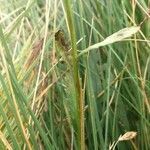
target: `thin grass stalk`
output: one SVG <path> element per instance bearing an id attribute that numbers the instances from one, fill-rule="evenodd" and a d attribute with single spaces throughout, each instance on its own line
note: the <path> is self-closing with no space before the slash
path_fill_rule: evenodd
<path id="1" fill-rule="evenodd" d="M 147 96 L 145 90 L 145 82 L 142 76 L 142 73 L 140 65 L 139 54 L 138 50 L 137 39 L 136 35 L 134 35 L 134 42 L 135 48 L 136 60 L 137 64 L 136 62 L 137 66 L 137 70 L 139 75 L 140 80 L 141 92 L 143 97 L 143 101 L 145 104 L 147 108 L 149 113 L 150 113 L 150 108 Z M 136 4 L 133 0 L 132 4 L 133 14 L 132 13 L 133 17 L 133 20 L 135 20 L 135 14 Z M 143 110 L 144 113 L 144 108 L 142 108 Z"/>
<path id="2" fill-rule="evenodd" d="M 139 88 L 141 89 L 141 93 L 142 99 L 140 103 L 140 107 L 141 111 L 143 114 L 144 116 L 146 111 L 145 108 L 146 108 L 149 114 L 150 112 L 150 107 L 149 103 L 145 89 L 145 81 L 143 76 L 142 73 L 140 62 L 140 55 L 138 49 L 137 37 L 138 36 L 134 35 L 134 39 L 135 51 L 135 56 L 137 71 L 137 76 L 139 76 Z M 147 128 L 143 123 L 144 120 L 141 117 L 141 125 L 144 127 L 141 127 L 146 129 L 142 131 L 144 132 L 142 134 L 144 135 L 142 135 L 144 140 L 146 141 L 146 137 L 147 133 L 146 132 Z M 136 2 L 132 1 L 132 12 L 133 10 L 132 15 L 134 21 L 136 18 L 135 19 L 136 15 L 135 17 Z"/>
<path id="3" fill-rule="evenodd" d="M 3 132 L 0 130 L 0 138 L 4 145 L 5 145 L 6 149 L 11 150 L 13 150 L 10 144 L 6 138 Z"/>
<path id="4" fill-rule="evenodd" d="M 32 150 L 31 149 L 33 148 L 31 148 L 31 144 L 27 137 L 27 136 L 24 125 L 23 124 L 23 120 L 22 122 L 21 116 L 19 112 L 19 108 L 17 104 L 17 101 L 15 96 L 14 89 L 12 83 L 12 79 L 10 75 L 10 70 L 9 72 L 7 61 L 6 63 L 5 57 L 3 54 L 2 56 L 4 63 L 6 71 L 7 79 L 8 77 L 8 82 L 12 96 L 13 104 L 15 108 L 15 112 L 17 121 L 18 121 L 18 125 L 21 131 L 21 133 L 27 145 L 28 149 Z"/>
<path id="5" fill-rule="evenodd" d="M 79 73 L 78 66 L 77 50 L 76 43 L 76 38 L 74 25 L 72 12 L 71 9 L 71 1 L 69 0 L 65 0 L 63 1 L 62 1 L 66 15 L 67 23 L 71 39 L 72 51 L 71 50 L 72 54 L 71 53 L 72 57 L 73 73 L 74 84 L 76 93 L 77 108 L 79 119 L 77 135 L 78 137 L 78 147 L 80 150 L 84 150 L 85 149 L 84 138 L 84 115 L 83 110 L 84 112 L 83 106 L 83 102 L 82 89 L 81 89 Z"/>
<path id="6" fill-rule="evenodd" d="M 6 127 L 9 133 L 10 137 L 12 141 L 13 147 L 13 149 L 21 150 L 18 143 L 17 142 L 16 138 L 13 133 L 13 131 L 10 126 L 10 124 L 8 118 L 5 113 L 1 104 L 0 105 L 0 112 L 2 116 L 4 121 L 5 121 Z M 1 75 L 0 73 L 0 77 L 1 79 Z M 3 82 L 2 80 L 1 82 Z"/>
<path id="7" fill-rule="evenodd" d="M 16 78 L 15 70 L 12 62 L 12 60 L 11 55 L 10 55 L 8 47 L 5 40 L 3 32 L 1 26 L 0 27 L 0 34 L 1 34 L 0 38 L 1 42 L 4 47 L 6 51 L 6 53 L 5 55 L 3 50 L 0 51 L 2 57 L 2 61 L 3 61 L 6 72 L 6 75 L 8 79 L 8 82 L 12 96 L 13 102 L 13 104 L 15 108 L 16 112 L 15 112 L 17 117 L 16 118 L 18 122 L 19 128 L 20 126 L 21 133 L 27 145 L 28 149 L 33 149 L 31 148 L 31 144 L 30 142 L 27 138 L 26 131 L 25 133 L 25 128 L 22 121 L 21 116 L 19 112 L 19 107 L 18 107 L 14 91 L 12 83 L 12 78 L 10 74 L 10 72 L 11 70 Z M 9 64 L 11 68 L 9 70 Z"/>
<path id="8" fill-rule="evenodd" d="M 16 75 L 14 66 L 12 60 L 11 56 L 10 51 L 6 42 L 7 41 L 4 35 L 1 24 L 0 26 L 0 40 L 2 41 L 0 41 L 3 47 L 4 45 L 5 49 L 5 53 L 4 54 L 8 64 L 9 64 L 14 74 Z"/>
<path id="9" fill-rule="evenodd" d="M 21 88 L 17 82 L 15 84 L 16 89 L 20 95 L 20 98 L 23 102 L 27 108 L 29 113 L 30 114 L 32 119 L 33 119 L 35 126 L 35 128 L 36 126 L 38 130 L 41 137 L 46 148 L 50 149 L 51 145 L 51 144 L 47 136 L 46 137 L 46 133 L 45 133 L 43 128 L 41 127 L 39 122 L 36 117 L 34 113 L 31 109 L 26 100 L 26 98 L 22 90 L 21 89 Z M 14 77 L 12 76 L 13 79 L 11 80 L 14 80 Z M 54 143 L 53 144 L 54 146 Z"/>
<path id="10" fill-rule="evenodd" d="M 109 114 L 110 110 L 109 106 L 110 92 L 110 87 L 108 87 L 108 85 L 110 85 L 110 80 L 111 66 L 111 49 L 109 49 L 108 56 L 108 63 L 107 78 L 107 85 L 108 89 L 107 87 L 107 91 L 106 106 L 106 114 L 105 129 L 105 142 L 104 149 L 107 150 L 108 142 L 108 134 L 109 128 L 108 130 L 109 126 L 108 123 L 109 125 Z"/>
<path id="11" fill-rule="evenodd" d="M 107 60 L 108 58 L 107 63 L 108 67 L 107 74 L 107 79 L 106 84 L 108 87 L 106 93 L 106 113 L 105 128 L 105 139 L 104 150 L 107 150 L 108 149 L 108 145 L 109 141 L 108 143 L 109 126 L 109 122 L 110 118 L 109 120 L 110 112 L 110 105 L 109 107 L 110 100 L 109 102 L 111 94 L 110 93 L 110 87 L 109 87 L 111 80 L 111 66 L 112 60 L 111 55 L 112 57 L 112 52 L 110 48 L 108 50 L 108 56 Z M 112 10 L 112 7 L 110 3 L 111 2 L 107 3 L 108 7 L 107 8 L 107 12 L 109 17 L 110 18 Z M 109 18 L 108 22 L 108 30 L 110 33 L 112 29 L 111 26 L 111 22 Z M 109 10 L 108 8 L 109 6 Z"/>

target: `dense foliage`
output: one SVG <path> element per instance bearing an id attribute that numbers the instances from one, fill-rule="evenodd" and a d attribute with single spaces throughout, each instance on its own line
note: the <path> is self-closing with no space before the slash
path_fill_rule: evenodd
<path id="1" fill-rule="evenodd" d="M 93 150 L 105 150 L 112 149 L 125 150 L 129 149 L 140 150 L 150 150 L 150 61 L 150 0 L 61 0 L 30 0 L 26 1 L 22 0 L 1 0 L 0 3 L 0 91 L 0 149 L 12 149 L 16 150 L 21 149 L 41 149 L 50 150 L 57 149 L 64 150 L 69 149 L 82 150 L 86 149 Z"/>

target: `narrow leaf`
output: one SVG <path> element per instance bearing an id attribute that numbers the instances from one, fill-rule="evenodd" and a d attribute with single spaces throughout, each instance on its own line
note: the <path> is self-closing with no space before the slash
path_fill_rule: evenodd
<path id="1" fill-rule="evenodd" d="M 128 27 L 120 30 L 111 35 L 106 38 L 101 42 L 88 47 L 88 48 L 82 51 L 79 55 L 79 56 L 93 49 L 96 49 L 103 46 L 111 44 L 116 42 L 121 41 L 126 38 L 130 37 L 134 34 L 138 32 L 140 30 L 140 26 L 131 26 L 133 27 Z"/>

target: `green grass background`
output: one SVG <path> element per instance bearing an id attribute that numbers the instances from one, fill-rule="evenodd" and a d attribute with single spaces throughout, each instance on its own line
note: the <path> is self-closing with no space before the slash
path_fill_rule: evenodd
<path id="1" fill-rule="evenodd" d="M 22 149 L 39 149 L 50 150 L 57 149 L 64 150 L 69 149 L 82 150 L 86 149 L 91 150 L 106 150 L 110 149 L 127 150 L 150 150 L 150 107 L 149 103 L 150 99 L 150 0 L 65 0 L 0 0 L 0 149 L 11 149 L 15 150 Z M 141 22 L 141 27 L 139 32 L 128 39 L 92 50 L 78 57 L 79 53 L 91 45 L 98 43 L 110 35 L 124 28 L 132 26 L 140 25 Z M 110 145 L 118 140 L 119 136 L 124 134 L 130 131 L 137 132 L 137 136 L 132 139 L 118 142 L 116 147 L 110 148 Z M 61 29 L 63 33 L 62 37 L 72 50 L 67 54 L 64 46 L 58 46 L 64 41 L 56 42 L 54 34 Z M 38 52 L 39 45 L 34 46 L 40 39 L 44 39 L 43 44 Z"/>

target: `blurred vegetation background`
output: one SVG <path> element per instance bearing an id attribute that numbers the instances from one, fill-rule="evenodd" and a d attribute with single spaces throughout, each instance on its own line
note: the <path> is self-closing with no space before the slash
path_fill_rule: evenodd
<path id="1" fill-rule="evenodd" d="M 55 149 L 66 150 L 94 150 L 114 150 L 150 150 L 150 62 L 150 0 L 84 0 L 13 0 L 0 0 L 0 149 L 18 150 L 19 149 L 51 150 Z M 80 52 L 92 45 L 101 42 L 107 37 L 120 30 L 132 26 L 140 26 L 140 31 L 128 38 L 122 41 L 91 50 L 79 56 Z"/>

